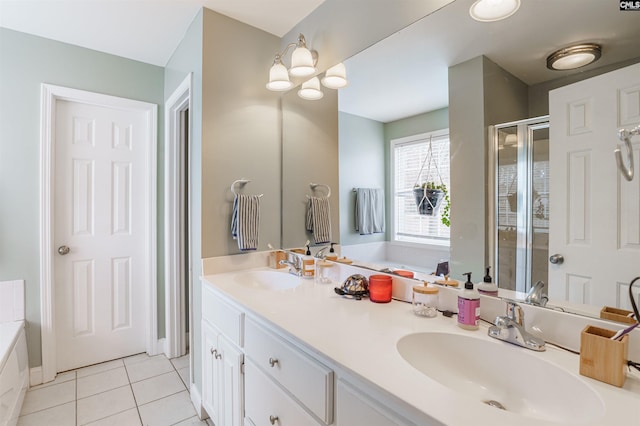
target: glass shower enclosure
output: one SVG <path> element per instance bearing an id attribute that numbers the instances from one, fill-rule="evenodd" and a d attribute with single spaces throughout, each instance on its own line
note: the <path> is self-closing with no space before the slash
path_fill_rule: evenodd
<path id="1" fill-rule="evenodd" d="M 525 293 L 538 281 L 548 282 L 549 202 L 549 116 L 545 116 L 519 121 L 489 126 L 489 197 L 488 228 L 490 233 L 489 244 L 489 251 L 492 255 L 493 274 L 499 287 Z"/>

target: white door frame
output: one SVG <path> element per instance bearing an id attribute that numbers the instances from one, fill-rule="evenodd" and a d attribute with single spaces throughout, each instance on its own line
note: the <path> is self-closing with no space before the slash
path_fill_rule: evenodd
<path id="1" fill-rule="evenodd" d="M 189 294 L 191 294 L 191 255 L 187 263 L 183 264 L 183 229 L 185 217 L 184 196 L 191 200 L 191 187 L 190 182 L 186 182 L 187 194 L 184 193 L 184 158 L 185 148 L 190 150 L 192 103 L 191 89 L 192 83 L 192 72 L 182 82 L 165 103 L 165 240 L 164 244 L 165 276 L 165 353 L 170 359 L 184 354 L 186 349 L 184 310 L 188 301 L 184 301 L 185 287 L 189 286 Z M 183 111 L 189 110 L 187 141 L 181 136 L 181 118 Z M 183 279 L 185 270 L 189 272 L 187 282 Z M 190 235 L 191 220 L 187 220 Z M 186 158 L 190 161 L 191 156 L 189 151 Z M 187 164 L 187 173 L 191 164 Z M 193 347 L 192 341 L 189 347 Z"/>
<path id="2" fill-rule="evenodd" d="M 149 103 L 47 84 L 41 84 L 40 177 L 40 291 L 42 362 L 42 380 L 46 382 L 53 380 L 56 374 L 56 353 L 54 271 L 54 199 L 55 131 L 56 101 L 61 100 L 100 106 L 146 112 L 149 139 L 147 145 L 147 169 L 145 186 L 147 190 L 144 202 L 148 221 L 145 225 L 145 252 L 148 268 L 145 272 L 145 290 L 146 300 L 144 308 L 146 312 L 146 346 L 148 354 L 155 355 L 158 351 L 157 326 L 157 250 L 156 246 L 157 234 L 157 148 L 157 105 Z"/>

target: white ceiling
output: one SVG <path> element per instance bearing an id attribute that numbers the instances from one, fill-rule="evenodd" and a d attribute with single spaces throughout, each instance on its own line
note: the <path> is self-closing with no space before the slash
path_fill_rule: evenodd
<path id="1" fill-rule="evenodd" d="M 559 78 L 571 74 L 546 69 L 546 57 L 555 50 L 577 42 L 597 42 L 603 46 L 603 56 L 597 63 L 574 71 L 580 72 L 640 56 L 640 12 L 627 12 L 619 10 L 617 1 L 603 0 L 523 0 L 520 10 L 507 20 L 491 23 L 479 23 L 470 18 L 468 10 L 474 0 L 457 0 L 438 11 L 345 61 L 350 85 L 339 94 L 340 110 L 382 122 L 388 122 L 448 106 L 448 67 L 480 55 L 484 55 L 529 85 Z"/>
<path id="2" fill-rule="evenodd" d="M 345 61 L 350 85 L 339 92 L 340 110 L 379 121 L 387 122 L 448 106 L 448 67 L 483 54 L 529 85 L 565 76 L 569 73 L 546 70 L 545 57 L 557 49 L 576 42 L 593 41 L 603 44 L 603 57 L 598 63 L 578 70 L 578 72 L 640 56 L 640 12 L 618 11 L 618 2 L 611 0 L 523 0 L 520 10 L 507 20 L 491 23 L 479 23 L 469 18 L 468 9 L 474 0 L 458 0 Z M 203 6 L 281 37 L 325 0 L 0 0 L 0 26 L 160 66 L 166 64 L 195 16 Z"/>
<path id="3" fill-rule="evenodd" d="M 35 0 L 0 0 L 0 26 L 116 55 L 160 66 L 165 66 L 195 16 L 202 6 L 281 37 L 325 0 Z"/>

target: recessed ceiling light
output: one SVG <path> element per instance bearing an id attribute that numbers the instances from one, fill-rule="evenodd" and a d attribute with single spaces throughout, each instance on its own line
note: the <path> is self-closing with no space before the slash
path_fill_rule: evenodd
<path id="1" fill-rule="evenodd" d="M 601 56 L 601 46 L 594 43 L 586 43 L 567 47 L 556 51 L 547 57 L 547 68 L 554 70 L 569 70 L 582 67 L 597 61 Z"/>
<path id="2" fill-rule="evenodd" d="M 507 18 L 515 13 L 520 8 L 520 0 L 476 0 L 470 8 L 469 12 L 472 18 L 481 22 L 492 22 Z"/>

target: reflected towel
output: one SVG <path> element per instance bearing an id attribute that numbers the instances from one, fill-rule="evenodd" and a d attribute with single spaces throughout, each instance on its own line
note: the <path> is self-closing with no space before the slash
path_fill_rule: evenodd
<path id="1" fill-rule="evenodd" d="M 323 243 L 329 243 L 331 240 L 330 206 L 328 197 L 309 197 L 307 209 L 306 222 L 306 229 L 311 232 L 313 232 L 314 239 L 316 244 Z"/>
<path id="2" fill-rule="evenodd" d="M 384 194 L 383 190 L 378 188 L 356 188 L 355 213 L 355 230 L 362 235 L 385 232 L 385 217 Z"/>
<path id="3" fill-rule="evenodd" d="M 231 231 L 233 239 L 237 240 L 239 249 L 244 251 L 247 250 L 256 250 L 258 245 L 259 225 L 259 208 L 260 196 L 254 195 L 236 194 L 234 201 L 232 215 Z"/>

